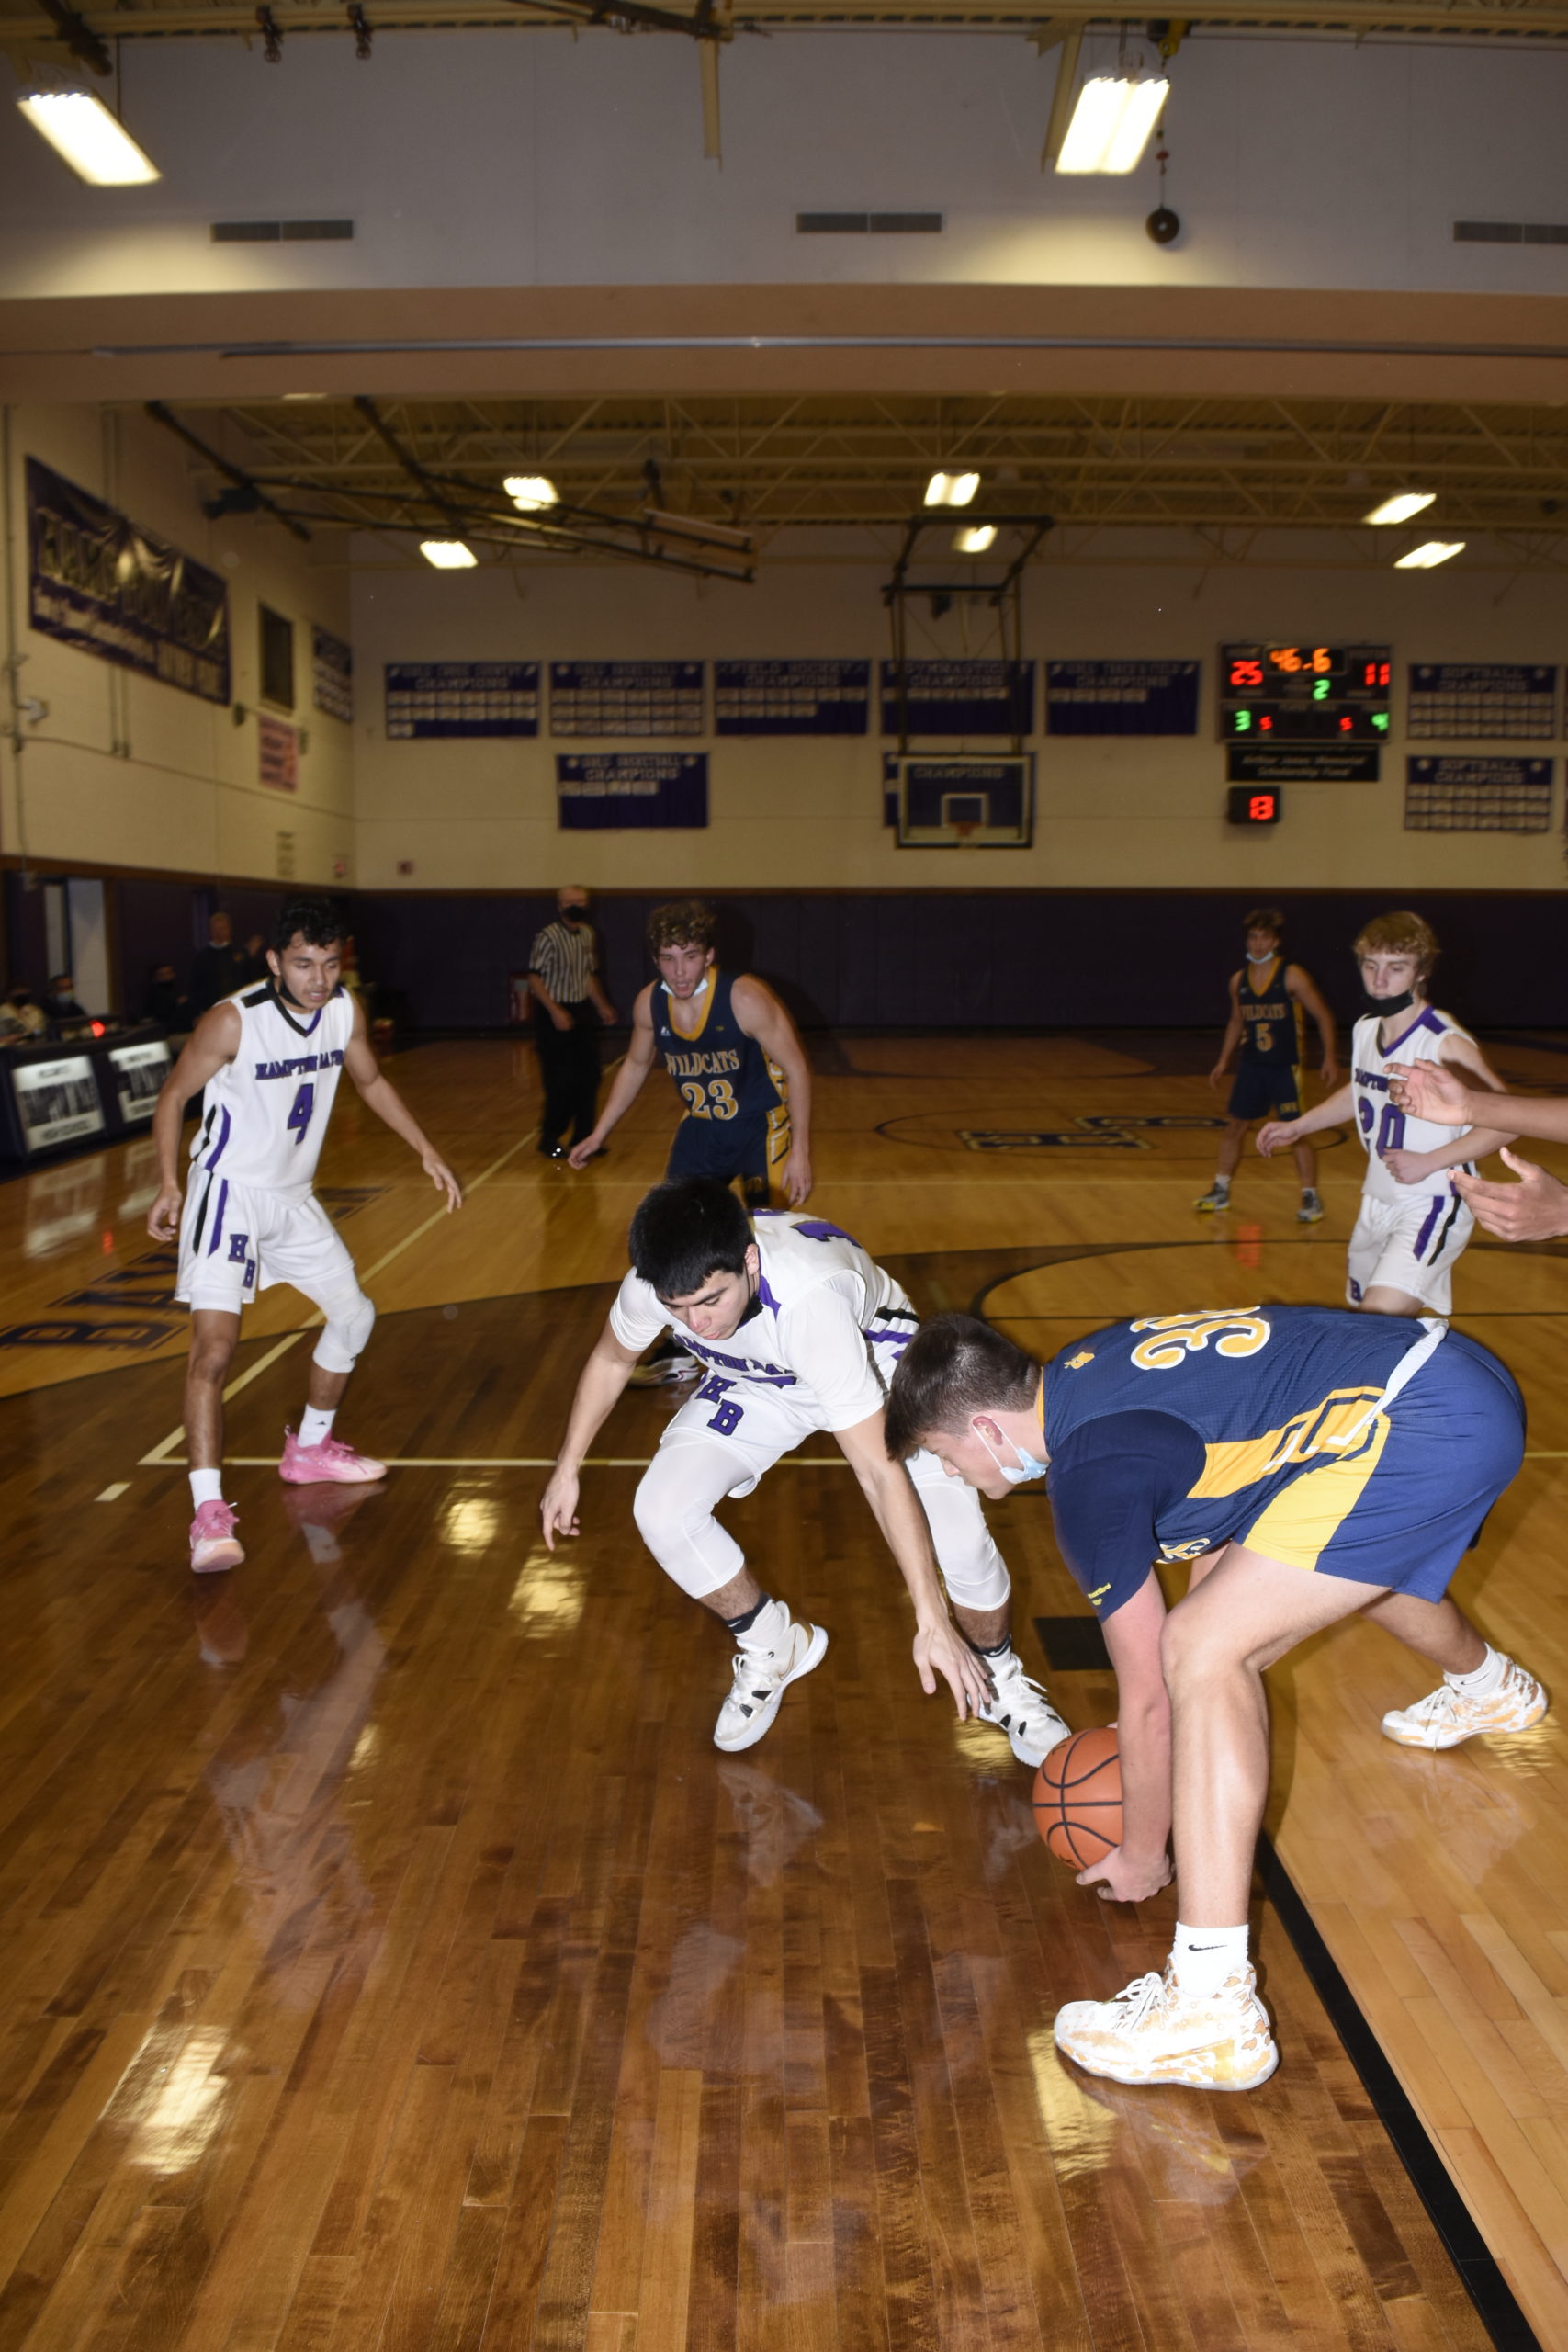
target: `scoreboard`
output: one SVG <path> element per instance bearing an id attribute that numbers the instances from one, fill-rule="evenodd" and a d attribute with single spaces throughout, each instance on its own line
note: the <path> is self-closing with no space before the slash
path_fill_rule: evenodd
<path id="1" fill-rule="evenodd" d="M 1244 644 L 1221 647 L 1219 723 L 1221 739 L 1252 743 L 1315 741 L 1381 742 L 1388 736 L 1392 696 L 1392 650 L 1386 645 Z"/>

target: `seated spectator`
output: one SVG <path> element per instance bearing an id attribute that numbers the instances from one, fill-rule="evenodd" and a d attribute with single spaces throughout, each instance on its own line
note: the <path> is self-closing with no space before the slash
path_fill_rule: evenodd
<path id="1" fill-rule="evenodd" d="M 195 1015 L 188 992 L 179 986 L 174 964 L 165 962 L 151 967 L 145 998 L 144 1017 L 162 1025 L 172 1033 L 188 1032 L 194 1026 Z"/>
<path id="2" fill-rule="evenodd" d="M 9 1018 L 7 1026 L 14 1023 L 28 1037 L 39 1035 L 47 1026 L 48 1015 L 36 1001 L 29 986 L 23 982 L 15 982 L 5 999 L 5 1010 Z"/>
<path id="3" fill-rule="evenodd" d="M 44 1000 L 44 1011 L 49 1020 L 55 1023 L 88 1022 L 92 1017 L 75 998 L 73 978 L 68 971 L 51 977 Z"/>

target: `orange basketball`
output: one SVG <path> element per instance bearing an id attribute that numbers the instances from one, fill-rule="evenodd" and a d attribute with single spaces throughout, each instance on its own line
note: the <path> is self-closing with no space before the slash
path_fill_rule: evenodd
<path id="1" fill-rule="evenodd" d="M 1037 1826 L 1051 1854 L 1077 1870 L 1097 1862 L 1122 1842 L 1122 1801 L 1118 1737 L 1113 1726 L 1082 1730 L 1051 1749 L 1036 1770 L 1033 1797 Z"/>

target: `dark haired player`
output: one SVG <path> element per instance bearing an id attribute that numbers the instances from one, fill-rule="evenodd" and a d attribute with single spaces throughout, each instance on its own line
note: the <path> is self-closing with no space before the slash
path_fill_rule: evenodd
<path id="1" fill-rule="evenodd" d="M 279 1475 L 289 1483 L 359 1483 L 383 1477 L 386 1465 L 357 1453 L 332 1435 L 334 1413 L 374 1322 L 375 1307 L 360 1290 L 352 1257 L 310 1188 L 341 1070 L 346 1068 L 367 1105 L 412 1148 L 451 1209 L 461 1205 L 461 1190 L 376 1061 L 361 1002 L 340 983 L 345 926 L 339 910 L 324 899 L 301 898 L 284 904 L 267 953 L 268 980 L 223 999 L 202 1016 L 162 1090 L 152 1120 L 161 1181 L 147 1225 L 155 1240 L 181 1240 L 177 1296 L 192 1308 L 184 1409 L 195 1516 L 190 1531 L 192 1569 L 231 1569 L 245 1557 L 221 1486 L 223 1392 L 245 1304 L 274 1283 L 289 1283 L 319 1307 L 326 1321 L 314 1352 L 300 1430 L 287 1431 Z M 185 1102 L 204 1089 L 204 1112 L 191 1151 L 188 1183 L 182 1195 L 177 1169 Z"/>
<path id="2" fill-rule="evenodd" d="M 1272 2074 L 1279 2056 L 1248 1961 L 1248 1895 L 1270 1764 L 1263 1672 L 1306 1637 L 1359 1611 L 1444 1671 L 1437 1691 L 1382 1718 L 1383 1733 L 1402 1745 L 1444 1749 L 1473 1735 L 1525 1731 L 1546 1713 L 1547 1693 L 1519 1665 L 1490 1647 L 1445 1595 L 1451 1575 L 1522 1458 L 1524 1406 L 1510 1374 L 1486 1349 L 1447 1329 L 1328 1308 L 1271 1306 L 1139 1317 L 1068 1342 L 1044 1370 L 997 1331 L 962 1314 L 940 1317 L 914 1337 L 894 1375 L 886 1425 L 894 1455 L 929 1449 L 953 1477 L 998 1498 L 1018 1479 L 1045 1476 L 1061 1554 L 1101 1622 L 1115 1673 L 1124 1807 L 1122 1845 L 1078 1877 L 1117 1901 L 1147 1898 L 1169 1879 L 1165 1843 L 1173 1820 L 1179 1915 L 1168 1965 L 1108 2001 L 1071 2003 L 1055 2018 L 1056 2043 L 1088 2071 L 1127 2082 L 1248 2090 Z M 1167 1614 L 1155 1561 L 1190 1562 L 1189 1593 Z"/>
<path id="3" fill-rule="evenodd" d="M 545 1543 L 577 1532 L 581 1465 L 644 1349 L 670 1325 L 710 1374 L 673 1417 L 637 1491 L 633 1509 L 643 1539 L 665 1573 L 727 1626 L 737 1645 L 732 1681 L 715 1730 L 715 1745 L 730 1753 L 752 1747 L 773 1724 L 787 1685 L 819 1664 L 829 1637 L 765 1592 L 714 1511 L 725 1497 L 750 1494 L 774 1463 L 816 1433 L 831 1433 L 852 1467 L 916 1605 L 915 1666 L 929 1694 L 941 1672 L 959 1707 L 1004 1730 L 1019 1760 L 1033 1765 L 1067 1730 L 1012 1650 L 1009 1632 L 1010 1577 L 974 1495 L 949 1481 L 929 1453 L 906 1465 L 889 1459 L 883 1432 L 886 1384 L 917 1322 L 904 1290 L 838 1227 L 790 1212 L 761 1212 L 753 1222 L 735 1193 L 713 1179 L 686 1179 L 660 1184 L 639 1204 L 628 1236 L 632 1266 L 580 1378 L 564 1441 L 540 1504 Z"/>
<path id="4" fill-rule="evenodd" d="M 1258 1119 L 1295 1119 L 1300 1114 L 1304 1008 L 1317 1025 L 1323 1048 L 1322 1079 L 1331 1088 L 1338 1076 L 1334 1017 L 1305 968 L 1282 959 L 1283 917 L 1276 908 L 1258 908 L 1244 918 L 1246 963 L 1229 980 L 1231 1010 L 1219 1058 L 1209 1077 L 1210 1088 L 1216 1088 L 1239 1046 L 1240 1063 L 1226 1107 L 1228 1124 L 1220 1144 L 1216 1173 L 1211 1187 L 1194 1204 L 1201 1213 L 1223 1212 L 1229 1206 L 1231 1182 L 1241 1157 L 1248 1126 Z M 1316 1186 L 1316 1153 L 1303 1141 L 1294 1152 L 1302 1186 L 1298 1223 L 1320 1222 L 1325 1212 Z"/>

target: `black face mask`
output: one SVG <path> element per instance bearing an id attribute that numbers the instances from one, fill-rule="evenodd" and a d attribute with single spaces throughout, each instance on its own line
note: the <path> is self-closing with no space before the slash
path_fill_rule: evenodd
<path id="1" fill-rule="evenodd" d="M 1389 997 L 1376 997 L 1363 988 L 1363 1008 L 1365 1012 L 1383 1017 L 1388 1017 L 1408 1009 L 1415 1001 L 1414 992 L 1408 989 L 1400 995 Z"/>

